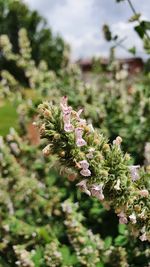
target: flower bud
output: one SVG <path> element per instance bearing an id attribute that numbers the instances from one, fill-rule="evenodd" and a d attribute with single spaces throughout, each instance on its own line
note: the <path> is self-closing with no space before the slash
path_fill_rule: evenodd
<path id="1" fill-rule="evenodd" d="M 109 151 L 110 149 L 110 148 L 109 144 L 104 144 L 103 147 L 104 152 L 105 151 Z"/>
<path id="2" fill-rule="evenodd" d="M 45 133 L 45 124 L 42 124 L 39 130 L 41 136 L 42 135 Z"/>
<path id="3" fill-rule="evenodd" d="M 55 140 L 59 140 L 60 138 L 60 134 L 56 133 L 55 132 L 54 137 Z"/>
<path id="4" fill-rule="evenodd" d="M 44 116 L 50 118 L 51 118 L 52 114 L 50 110 L 46 109 L 44 112 Z"/>
<path id="5" fill-rule="evenodd" d="M 43 155 L 45 156 L 49 156 L 51 151 L 50 149 L 50 145 L 47 145 L 43 150 Z"/>
<path id="6" fill-rule="evenodd" d="M 59 154 L 59 156 L 63 158 L 64 156 L 65 158 L 65 151 L 60 151 Z"/>

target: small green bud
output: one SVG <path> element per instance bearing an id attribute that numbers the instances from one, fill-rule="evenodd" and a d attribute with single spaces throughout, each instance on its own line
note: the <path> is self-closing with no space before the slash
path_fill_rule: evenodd
<path id="1" fill-rule="evenodd" d="M 61 136 L 60 135 L 59 133 L 55 133 L 54 135 L 54 139 L 57 140 L 59 140 Z"/>

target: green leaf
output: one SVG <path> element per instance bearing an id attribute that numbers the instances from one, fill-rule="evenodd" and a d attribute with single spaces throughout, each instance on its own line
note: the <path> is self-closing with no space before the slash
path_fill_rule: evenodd
<path id="1" fill-rule="evenodd" d="M 118 246 L 122 246 L 126 244 L 127 242 L 127 238 L 125 236 L 121 235 L 120 235 L 116 237 L 115 240 L 115 245 Z"/>
<path id="2" fill-rule="evenodd" d="M 15 216 L 18 218 L 22 218 L 24 216 L 25 212 L 26 211 L 22 209 L 18 209 L 15 213 Z"/>
<path id="3" fill-rule="evenodd" d="M 38 229 L 38 236 L 44 240 L 45 242 L 49 243 L 50 242 L 52 237 L 50 235 L 46 228 L 42 227 L 41 227 L 39 228 Z"/>
<path id="4" fill-rule="evenodd" d="M 127 226 L 124 224 L 119 224 L 118 226 L 118 230 L 119 234 L 125 234 L 125 233 L 127 230 Z"/>
<path id="5" fill-rule="evenodd" d="M 111 41 L 112 39 L 112 34 L 108 25 L 106 24 L 104 24 L 103 27 L 103 31 L 104 37 L 106 41 Z"/>
<path id="6" fill-rule="evenodd" d="M 112 238 L 113 237 L 109 236 L 105 238 L 105 249 L 107 249 L 111 246 L 112 242 Z"/>
<path id="7" fill-rule="evenodd" d="M 104 264 L 101 262 L 100 262 L 96 264 L 96 267 L 104 267 Z"/>
<path id="8" fill-rule="evenodd" d="M 150 21 L 142 21 L 141 24 L 142 27 L 146 30 L 150 30 Z"/>
<path id="9" fill-rule="evenodd" d="M 60 249 L 61 254 L 62 252 L 63 259 L 63 263 L 67 265 L 72 265 L 77 263 L 78 261 L 75 254 L 71 254 L 69 248 L 67 246 L 63 245 Z"/>
<path id="10" fill-rule="evenodd" d="M 134 27 L 135 30 L 139 36 L 139 37 L 143 39 L 144 36 L 144 32 L 142 27 L 140 26 L 142 25 L 137 25 L 139 26 Z"/>
<path id="11" fill-rule="evenodd" d="M 5 261 L 0 255 L 0 267 L 11 267 L 11 265 L 10 265 L 6 262 Z"/>
<path id="12" fill-rule="evenodd" d="M 128 51 L 134 55 L 136 54 L 136 47 L 134 46 L 128 49 Z"/>
<path id="13" fill-rule="evenodd" d="M 140 37 L 141 38 L 143 39 L 144 35 L 146 30 L 150 30 L 150 21 L 141 21 L 141 22 L 138 26 L 134 27 L 135 30 Z"/>
<path id="14" fill-rule="evenodd" d="M 40 267 L 43 262 L 44 262 L 43 257 L 43 249 L 39 248 L 38 247 L 34 254 L 32 258 L 33 262 L 34 262 L 36 267 Z"/>

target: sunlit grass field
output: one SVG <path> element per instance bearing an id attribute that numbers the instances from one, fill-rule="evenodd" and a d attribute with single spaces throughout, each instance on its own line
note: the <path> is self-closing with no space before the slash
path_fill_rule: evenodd
<path id="1" fill-rule="evenodd" d="M 4 136 L 5 135 L 9 132 L 10 127 L 12 127 L 16 129 L 17 129 L 17 123 L 18 117 L 15 105 L 12 103 L 8 101 L 2 102 L 1 100 L 0 105 L 0 135 Z"/>

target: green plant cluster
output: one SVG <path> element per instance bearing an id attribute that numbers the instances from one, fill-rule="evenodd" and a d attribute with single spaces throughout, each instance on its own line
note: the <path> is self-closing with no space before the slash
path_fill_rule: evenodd
<path id="1" fill-rule="evenodd" d="M 69 266 L 115 266 L 113 262 L 117 263 L 120 266 L 128 266 L 128 262 L 132 262 L 133 266 L 137 266 L 135 262 L 148 262 L 149 253 L 148 246 L 139 244 L 139 248 L 135 246 L 138 241 L 130 242 L 130 236 L 128 230 L 120 225 L 118 237 L 109 237 L 107 230 L 103 238 L 99 234 L 100 229 L 105 227 L 105 216 L 109 213 L 100 206 L 99 201 L 90 199 L 78 194 L 73 190 L 74 184 L 67 180 L 66 175 L 70 181 L 73 177 L 71 173 L 65 170 L 66 176 L 60 175 L 56 169 L 56 159 L 46 158 L 42 156 L 40 147 L 31 146 L 27 140 L 23 140 L 12 128 L 4 141 L 1 137 L 0 148 L 0 155 L 1 159 L 0 168 L 1 174 L 0 181 L 1 207 L 0 211 L 1 217 L 0 233 L 1 237 L 0 248 L 0 262 L 1 266 Z M 131 247 L 134 248 L 131 257 L 130 252 Z M 97 230 L 95 227 L 95 220 L 97 220 Z M 98 216 L 102 214 L 101 218 Z"/>
<path id="2" fill-rule="evenodd" d="M 79 112 L 75 112 L 70 106 L 67 106 L 67 99 L 64 97 L 61 102 L 61 108 L 46 103 L 39 105 L 39 121 L 36 123 L 39 128 L 40 134 L 42 138 L 47 138 L 47 145 L 42 152 L 46 155 L 52 153 L 58 156 L 62 164 L 69 168 L 73 168 L 77 173 L 80 179 L 78 185 L 81 190 L 91 196 L 97 197 L 99 200 L 103 201 L 106 206 L 113 207 L 120 218 L 121 222 L 126 223 L 129 221 L 134 232 L 135 227 L 135 235 L 140 235 L 142 232 L 141 239 L 150 240 L 150 217 L 149 210 L 150 206 L 149 193 L 149 178 L 150 178 L 149 174 L 142 169 L 138 172 L 139 166 L 130 166 L 130 158 L 128 154 L 123 154 L 120 147 L 122 140 L 119 136 L 114 140 L 112 145 L 108 144 L 106 140 L 98 130 L 94 131 L 93 127 L 84 120 L 80 118 Z M 144 235 L 146 238 L 143 239 Z"/>

